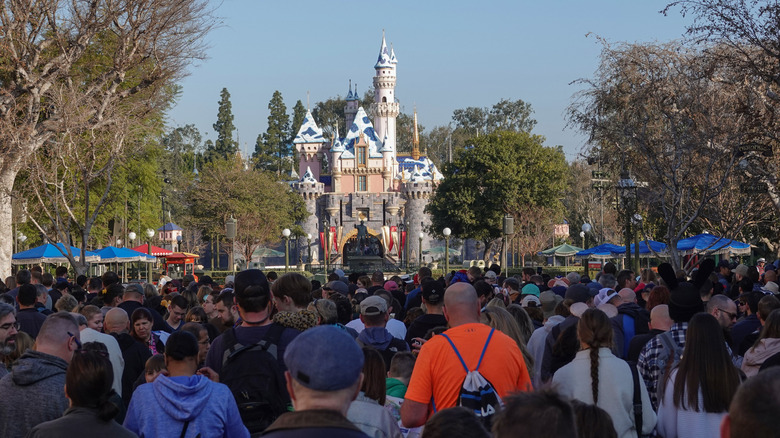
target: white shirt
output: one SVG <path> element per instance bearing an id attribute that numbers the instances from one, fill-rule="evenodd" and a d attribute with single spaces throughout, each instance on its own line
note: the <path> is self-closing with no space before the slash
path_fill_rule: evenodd
<path id="1" fill-rule="evenodd" d="M 666 438 L 701 436 L 719 436 L 721 421 L 728 412 L 712 413 L 704 411 L 703 392 L 699 388 L 698 401 L 699 412 L 689 409 L 674 406 L 674 383 L 676 379 L 678 370 L 674 369 L 670 373 L 664 389 L 663 398 L 659 400 L 657 432 Z M 687 393 L 684 397 L 687 405 Z"/>
<path id="2" fill-rule="evenodd" d="M 106 346 L 109 354 L 109 361 L 111 362 L 114 376 L 112 387 L 120 397 L 122 394 L 122 377 L 125 363 L 123 358 L 122 353 L 117 341 L 113 336 L 99 332 L 88 327 L 80 331 L 80 340 L 82 344 L 89 342 L 97 342 Z"/>
<path id="3" fill-rule="evenodd" d="M 386 325 L 386 329 L 396 338 L 403 340 L 405 339 L 407 329 L 404 323 L 394 318 L 388 320 Z M 363 331 L 365 327 L 362 321 L 358 318 L 353 320 L 346 324 L 346 326 L 355 330 L 359 333 Z"/>

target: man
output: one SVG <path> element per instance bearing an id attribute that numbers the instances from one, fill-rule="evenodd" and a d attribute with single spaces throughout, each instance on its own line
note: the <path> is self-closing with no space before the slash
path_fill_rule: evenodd
<path id="1" fill-rule="evenodd" d="M 235 295 L 241 323 L 237 326 L 227 330 L 214 340 L 206 358 L 206 366 L 222 376 L 222 382 L 226 384 L 234 394 L 244 423 L 253 434 L 261 431 L 283 412 L 289 402 L 289 396 L 284 384 L 284 372 L 287 368 L 283 359 L 286 348 L 300 332 L 294 329 L 286 328 L 272 322 L 273 300 L 268 281 L 263 273 L 255 268 L 239 272 L 235 278 Z M 260 403 L 268 403 L 269 407 L 261 412 L 256 406 Z M 262 380 L 263 388 L 254 387 Z M 252 378 L 252 374 L 258 377 Z"/>
<path id="2" fill-rule="evenodd" d="M 577 337 L 576 328 L 579 319 L 578 315 L 570 314 L 562 321 L 551 328 L 545 339 L 543 354 L 541 360 L 540 378 L 542 382 L 546 382 L 550 380 L 557 369 L 573 359 L 577 351 L 572 351 L 565 354 L 560 354 L 553 348 L 557 343 L 566 345 L 571 344 L 580 345 L 576 340 Z M 579 283 L 570 286 L 566 291 L 564 299 L 572 300 L 572 304 L 577 303 L 582 303 L 589 307 L 593 307 L 593 298 L 588 287 L 583 284 Z"/>
<path id="3" fill-rule="evenodd" d="M 235 304 L 235 297 L 233 291 L 223 291 L 216 299 L 215 308 L 219 316 L 218 316 L 220 324 L 214 324 L 222 332 L 233 327 L 238 321 L 239 317 L 238 310 Z"/>
<path id="4" fill-rule="evenodd" d="M 619 272 L 616 279 L 618 285 L 614 288 L 619 291 L 625 288 L 628 288 L 632 290 L 636 288 L 637 284 L 636 280 L 636 276 L 634 272 L 630 270 L 624 269 Z"/>
<path id="5" fill-rule="evenodd" d="M 426 278 L 432 278 L 432 272 L 430 268 L 423 266 L 418 269 L 417 275 L 417 279 L 419 286 L 408 293 L 406 298 L 405 307 L 408 310 L 415 307 L 419 307 L 422 302 L 420 297 L 421 289 L 422 284 Z"/>
<path id="6" fill-rule="evenodd" d="M 767 318 L 772 311 L 780 307 L 780 300 L 773 295 L 765 295 L 759 300 L 756 315 L 759 322 L 759 327 L 752 333 L 745 336 L 739 347 L 738 351 L 733 352 L 739 356 L 744 356 L 748 349 L 752 347 L 758 338 Z"/>
<path id="7" fill-rule="evenodd" d="M 181 295 L 176 295 L 172 297 L 168 307 L 168 316 L 165 322 L 174 331 L 178 330 L 184 323 L 184 318 L 186 315 L 189 304 L 186 298 Z"/>
<path id="8" fill-rule="evenodd" d="M 0 303 L 0 379 L 9 373 L 4 363 L 4 357 L 12 353 L 15 349 L 15 337 L 18 332 L 19 325 L 16 320 L 16 311 L 14 307 L 5 303 Z"/>
<path id="9" fill-rule="evenodd" d="M 408 351 L 409 347 L 405 341 L 394 337 L 385 327 L 389 318 L 387 310 L 388 310 L 386 301 L 381 297 L 375 295 L 365 298 L 360 304 L 360 319 L 365 327 L 360 333 L 357 339 L 358 343 L 375 348 L 381 355 L 384 360 L 387 372 L 389 370 L 390 362 L 393 356 L 400 351 Z"/>
<path id="10" fill-rule="evenodd" d="M 737 309 L 735 303 L 724 295 L 721 294 L 712 296 L 706 305 L 706 311 L 717 319 L 718 322 L 725 334 L 729 331 L 736 322 L 737 318 Z"/>
<path id="11" fill-rule="evenodd" d="M 123 309 L 128 315 L 132 315 L 135 310 L 139 308 L 144 307 L 151 313 L 153 320 L 152 331 L 163 331 L 171 333 L 173 330 L 165 321 L 161 315 L 154 309 L 143 305 L 145 296 L 143 288 L 139 283 L 132 283 L 127 285 L 122 296 L 122 300 L 117 307 Z"/>
<path id="12" fill-rule="evenodd" d="M 33 339 L 37 338 L 40 330 L 47 317 L 36 309 L 35 306 L 38 296 L 38 292 L 36 286 L 31 284 L 24 284 L 19 289 L 17 300 L 19 308 L 16 318 L 20 325 L 20 330 L 30 335 Z"/>
<path id="13" fill-rule="evenodd" d="M 537 273 L 536 272 L 533 268 L 529 267 L 524 267 L 521 272 L 521 279 L 524 285 L 530 283 L 531 279 L 531 277 L 535 275 Z"/>
<path id="14" fill-rule="evenodd" d="M 480 323 L 480 309 L 473 285 L 461 282 L 447 288 L 444 298 L 444 314 L 451 328 L 444 332 L 457 349 L 457 353 L 445 336 L 435 336 L 423 345 L 419 354 L 401 410 L 402 423 L 406 427 L 422 426 L 433 412 L 434 405 L 437 410 L 456 406 L 463 381 L 467 373 L 458 357 L 458 352 L 471 372 L 483 357 L 478 371 L 491 383 L 502 399 L 512 392 L 531 390 L 531 380 L 521 352 L 514 340 L 499 331 L 494 331 L 490 340 L 491 327 Z"/>
<path id="15" fill-rule="evenodd" d="M 274 322 L 283 326 L 302 331 L 317 325 L 318 321 L 317 314 L 307 309 L 308 305 L 312 301 L 311 290 L 311 283 L 307 278 L 300 274 L 296 273 L 288 273 L 283 275 L 271 284 L 271 290 L 276 307 L 279 311 L 273 318 Z"/>
<path id="16" fill-rule="evenodd" d="M 510 277 L 505 279 L 503 285 L 503 293 L 509 298 L 510 302 L 515 303 L 520 303 L 520 292 L 521 294 L 520 282 L 514 278 Z M 483 308 L 488 303 L 484 303 L 482 306 Z"/>
<path id="17" fill-rule="evenodd" d="M 139 386 L 136 390 L 128 409 L 123 426 L 140 436 L 157 437 L 195 436 L 206 437 L 250 437 L 249 432 L 241 422 L 236 403 L 230 391 L 225 385 L 213 382 L 206 376 L 198 374 L 197 356 L 199 351 L 198 342 L 192 334 L 186 331 L 177 331 L 170 335 L 166 343 L 165 360 L 167 375 L 161 374 L 152 383 Z"/>
<path id="18" fill-rule="evenodd" d="M 129 333 L 129 328 L 130 322 L 127 314 L 122 308 L 115 308 L 106 313 L 104 323 L 104 331 L 116 339 L 120 349 L 124 363 L 124 368 L 121 376 L 122 388 L 121 395 L 126 407 L 129 402 L 133 391 L 133 386 L 138 377 L 144 372 L 146 360 L 151 356 L 150 350 L 144 345 L 133 338 Z"/>
<path id="19" fill-rule="evenodd" d="M 56 312 L 54 312 L 46 306 L 46 303 L 51 301 L 51 297 L 49 297 L 49 290 L 42 284 L 35 284 L 36 292 L 36 301 L 34 306 L 37 311 L 41 313 L 46 316 Z"/>
<path id="20" fill-rule="evenodd" d="M 574 409 L 568 402 L 556 393 L 550 390 L 514 394 L 505 400 L 504 409 L 498 414 L 493 423 L 492 430 L 493 438 L 511 438 L 523 436 L 532 437 L 542 436 L 550 438 L 577 438 L 577 432 Z"/>
<path id="21" fill-rule="evenodd" d="M 88 280 L 87 286 L 87 302 L 89 303 L 100 295 L 103 288 L 102 281 L 100 277 L 93 277 Z"/>
<path id="22" fill-rule="evenodd" d="M 728 289 L 732 274 L 731 275 L 730 262 L 726 259 L 721 259 L 717 266 L 717 272 L 718 282 L 723 286 L 724 292 Z"/>
<path id="23" fill-rule="evenodd" d="M 733 351 L 738 351 L 745 337 L 759 329 L 761 325 L 756 314 L 758 309 L 758 304 L 761 298 L 763 298 L 764 293 L 748 291 L 741 294 L 738 299 L 740 309 L 746 316 L 733 325 L 731 332 L 732 343 L 731 347 Z"/>
<path id="24" fill-rule="evenodd" d="M 342 330 L 333 326 L 319 326 L 304 332 L 289 345 L 284 357 L 289 369 L 285 373 L 286 386 L 291 396 L 294 411 L 283 414 L 264 432 L 263 437 L 276 438 L 299 437 L 322 438 L 336 437 L 345 438 L 367 438 L 368 436 L 346 419 L 346 414 L 351 402 L 358 396 L 363 378 L 362 369 L 364 361 L 363 353 L 351 337 Z M 311 360 L 315 356 L 317 360 Z"/>
<path id="25" fill-rule="evenodd" d="M 38 424 L 59 418 L 69 406 L 64 390 L 66 371 L 75 351 L 80 347 L 79 332 L 77 323 L 70 313 L 60 312 L 48 317 L 40 330 L 34 347 L 19 358 L 11 372 L 0 380 L 0 437 L 24 437 L 30 429 Z"/>
<path id="26" fill-rule="evenodd" d="M 635 335 L 642 334 L 647 334 L 649 331 L 649 314 L 646 309 L 640 307 L 637 303 L 636 293 L 631 288 L 625 287 L 618 292 L 618 299 L 615 304 L 619 314 L 611 319 L 615 336 L 614 341 L 619 357 L 626 359 L 628 354 L 629 346 L 630 342 Z"/>
<path id="27" fill-rule="evenodd" d="M 397 319 L 393 318 L 389 318 L 386 325 L 387 330 L 396 338 L 403 340 L 405 339 L 407 331 L 405 324 Z M 379 289 L 374 294 L 384 299 L 387 304 L 387 312 L 389 316 L 394 313 L 393 300 L 389 292 L 388 292 L 383 289 Z M 345 326 L 352 329 L 359 333 L 363 331 L 365 326 L 359 317 L 348 322 Z"/>
<path id="28" fill-rule="evenodd" d="M 777 437 L 780 429 L 780 399 L 777 395 L 780 391 L 780 367 L 776 367 L 765 370 L 748 379 L 740 385 L 730 405 L 729 412 L 721 421 L 720 438 L 740 438 Z"/>
<path id="29" fill-rule="evenodd" d="M 17 271 L 15 277 L 16 283 L 16 287 L 7 292 L 8 295 L 15 299 L 17 298 L 20 287 L 25 284 L 30 284 L 32 279 L 31 271 L 24 269 Z"/>
<path id="30" fill-rule="evenodd" d="M 349 293 L 349 288 L 347 284 L 339 280 L 332 280 L 327 283 L 322 287 L 323 293 L 323 298 L 331 298 L 335 294 L 339 294 L 345 297 L 347 297 Z"/>
<path id="31" fill-rule="evenodd" d="M 382 271 L 374 271 L 371 276 L 371 286 L 366 290 L 369 296 L 373 295 L 376 291 L 383 288 L 385 280 L 384 275 Z"/>
<path id="32" fill-rule="evenodd" d="M 432 328 L 443 326 L 447 326 L 447 321 L 444 315 L 443 308 L 445 291 L 446 287 L 443 280 L 434 280 L 431 278 L 427 278 L 422 285 L 422 300 L 425 305 L 426 313 L 413 321 L 409 327 L 404 341 L 413 346 L 414 338 L 422 338 Z M 483 308 L 480 301 L 480 308 Z"/>
<path id="33" fill-rule="evenodd" d="M 113 383 L 112 388 L 121 398 L 122 394 L 122 377 L 124 370 L 124 360 L 122 352 L 116 339 L 111 335 L 99 332 L 89 327 L 86 316 L 81 314 L 76 313 L 72 316 L 78 321 L 80 332 L 80 339 L 83 345 L 89 342 L 96 342 L 105 345 L 108 352 L 108 358 L 112 366 L 113 372 Z"/>
<path id="34" fill-rule="evenodd" d="M 636 362 L 641 351 L 648 342 L 660 334 L 669 331 L 674 322 L 669 315 L 669 306 L 664 304 L 654 306 L 650 313 L 650 321 L 649 325 L 650 331 L 645 334 L 636 334 L 630 342 L 627 357 L 628 361 Z"/>

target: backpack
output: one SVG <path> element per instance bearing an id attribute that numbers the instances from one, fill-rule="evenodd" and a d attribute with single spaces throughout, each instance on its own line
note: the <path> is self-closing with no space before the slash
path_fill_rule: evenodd
<path id="1" fill-rule="evenodd" d="M 458 399 L 458 405 L 472 410 L 485 426 L 490 430 L 490 428 L 493 416 L 499 411 L 503 404 L 501 399 L 494 387 L 479 371 L 484 355 L 495 330 L 493 327 L 488 336 L 479 359 L 477 366 L 474 370 L 469 370 L 463 359 L 452 340 L 444 333 L 441 334 L 449 342 L 459 359 L 467 374 L 462 384 Z"/>
<path id="2" fill-rule="evenodd" d="M 290 401 L 285 384 L 280 378 L 281 372 L 277 359 L 277 347 L 285 327 L 272 323 L 265 337 L 255 344 L 240 345 L 236 337 L 235 328 L 226 331 L 224 340 L 225 350 L 223 356 L 221 375 L 221 382 L 229 388 L 235 398 L 242 421 L 251 434 L 262 432 L 279 416 L 286 411 Z"/>
<path id="3" fill-rule="evenodd" d="M 660 370 L 659 383 L 665 381 L 664 378 L 668 373 L 671 370 L 676 367 L 682 358 L 683 348 L 678 345 L 674 340 L 670 331 L 668 331 L 658 335 L 659 340 L 664 348 L 662 353 L 658 355 L 657 362 Z"/>

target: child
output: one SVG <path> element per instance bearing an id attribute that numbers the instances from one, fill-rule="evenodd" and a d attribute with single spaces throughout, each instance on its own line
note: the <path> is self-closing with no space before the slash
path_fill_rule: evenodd
<path id="1" fill-rule="evenodd" d="M 155 354 L 146 361 L 145 368 L 145 379 L 146 383 L 151 383 L 159 376 L 161 372 L 166 371 L 165 365 L 165 361 L 163 355 L 159 354 Z"/>
<path id="2" fill-rule="evenodd" d="M 385 408 L 389 410 L 393 416 L 397 421 L 403 435 L 407 438 L 418 437 L 421 432 L 421 428 L 416 428 L 410 429 L 404 428 L 400 420 L 400 407 L 403 402 L 415 362 L 415 355 L 411 352 L 398 352 L 392 358 L 386 380 L 386 397 Z"/>

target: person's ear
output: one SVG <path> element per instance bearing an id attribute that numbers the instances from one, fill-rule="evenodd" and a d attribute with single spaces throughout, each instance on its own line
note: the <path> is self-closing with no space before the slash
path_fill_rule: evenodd
<path id="1" fill-rule="evenodd" d="M 285 376 L 286 386 L 288 393 L 290 396 L 293 407 L 295 407 L 296 397 L 296 395 L 293 389 L 292 378 L 291 374 L 289 371 L 285 371 Z"/>

